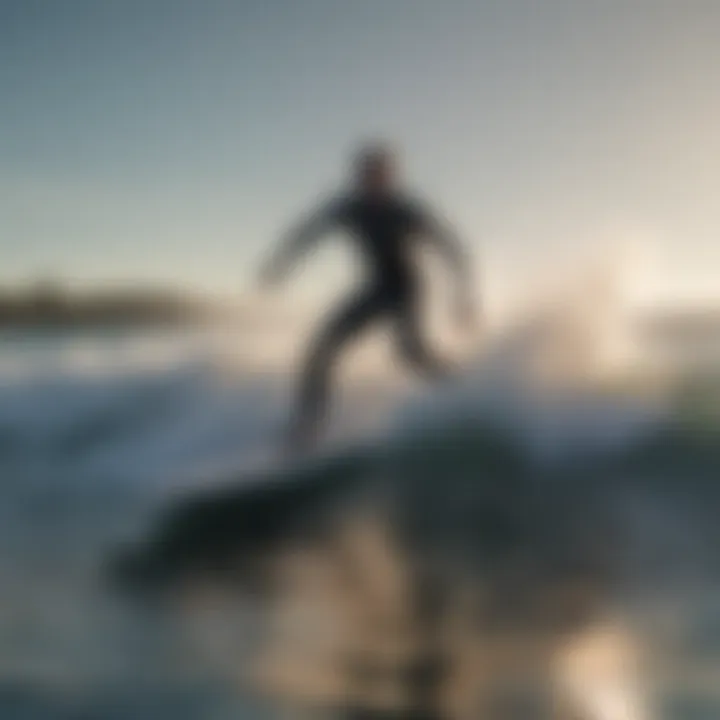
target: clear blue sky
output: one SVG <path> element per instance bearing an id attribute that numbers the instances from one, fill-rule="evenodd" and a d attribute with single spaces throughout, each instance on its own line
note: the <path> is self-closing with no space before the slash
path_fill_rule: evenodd
<path id="1" fill-rule="evenodd" d="M 469 241 L 486 250 L 530 259 L 555 248 L 611 237 L 639 236 L 655 245 L 672 271 L 665 279 L 677 292 L 710 291 L 718 284 L 720 215 L 720 81 L 720 4 L 709 0 L 291 0 L 0 0 L 0 282 L 16 282 L 44 273 L 90 284 L 133 280 L 174 282 L 226 292 L 240 289 L 263 250 L 299 209 L 342 178 L 346 154 L 360 138 L 379 135 L 395 140 L 402 149 L 411 183 L 451 215 Z M 316 266 L 315 281 L 336 267 L 329 255 Z"/>

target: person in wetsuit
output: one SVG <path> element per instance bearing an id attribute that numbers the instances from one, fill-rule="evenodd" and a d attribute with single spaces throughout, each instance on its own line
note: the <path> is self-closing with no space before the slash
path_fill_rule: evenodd
<path id="1" fill-rule="evenodd" d="M 275 284 L 282 280 L 304 253 L 327 232 L 338 229 L 346 231 L 357 244 L 365 262 L 367 273 L 365 282 L 338 310 L 314 340 L 301 373 L 297 402 L 289 439 L 291 449 L 303 449 L 314 440 L 326 417 L 332 371 L 343 349 L 364 330 L 378 321 L 389 321 L 394 325 L 400 356 L 416 371 L 432 380 L 444 377 L 450 372 L 447 364 L 436 356 L 425 343 L 421 330 L 420 305 L 422 290 L 415 262 L 416 249 L 419 242 L 430 242 L 445 255 L 455 274 L 456 286 L 456 308 L 459 320 L 466 324 L 473 323 L 474 313 L 471 292 L 469 259 L 451 230 L 422 204 L 403 195 L 396 187 L 395 158 L 390 150 L 382 146 L 364 147 L 355 159 L 353 188 L 346 194 L 327 201 L 289 233 L 280 247 L 263 268 L 261 276 L 266 284 Z"/>

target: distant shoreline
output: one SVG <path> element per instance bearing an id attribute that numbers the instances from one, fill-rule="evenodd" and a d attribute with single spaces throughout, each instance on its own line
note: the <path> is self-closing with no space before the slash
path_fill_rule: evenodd
<path id="1" fill-rule="evenodd" d="M 73 293 L 51 284 L 44 284 L 28 290 L 14 293 L 0 293 L 0 330 L 49 329 L 88 329 L 100 327 L 124 328 L 129 327 L 194 325 L 208 320 L 215 314 L 211 305 L 185 294 L 177 292 L 157 290 L 123 290 L 87 293 Z"/>

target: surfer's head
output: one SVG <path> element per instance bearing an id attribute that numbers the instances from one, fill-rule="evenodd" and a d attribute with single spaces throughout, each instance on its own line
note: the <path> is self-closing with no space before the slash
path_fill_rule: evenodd
<path id="1" fill-rule="evenodd" d="M 373 143 L 362 146 L 355 156 L 353 169 L 355 182 L 360 190 L 372 193 L 381 193 L 390 189 L 396 181 L 396 155 L 389 146 L 381 143 Z"/>

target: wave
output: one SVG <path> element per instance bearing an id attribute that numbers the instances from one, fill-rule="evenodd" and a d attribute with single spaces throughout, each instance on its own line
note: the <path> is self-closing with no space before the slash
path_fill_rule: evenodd
<path id="1" fill-rule="evenodd" d="M 532 671 L 541 675 L 556 661 L 566 670 L 577 704 L 594 707 L 589 717 L 603 717 L 601 706 L 618 693 L 640 705 L 644 692 L 627 690 L 621 657 L 627 645 L 678 659 L 678 647 L 669 649 L 665 610 L 717 586 L 720 575 L 719 535 L 714 510 L 720 497 L 720 427 L 713 412 L 699 412 L 695 398 L 718 398 L 719 385 L 712 377 L 679 383 L 677 377 L 653 376 L 631 364 L 612 369 L 597 360 L 596 334 L 578 335 L 563 317 L 517 325 L 487 346 L 470 370 L 451 385 L 405 403 L 392 422 L 365 440 L 294 465 L 226 474 L 222 487 L 195 491 L 174 502 L 152 522 L 147 540 L 111 562 L 112 576 L 126 589 L 167 592 L 177 598 L 183 588 L 238 587 L 267 606 L 265 622 L 276 629 L 250 668 L 259 684 L 302 706 L 331 707 L 352 697 L 358 712 L 391 713 L 408 701 L 417 712 L 449 714 L 448 706 L 469 698 L 454 684 L 464 672 L 477 673 L 477 664 L 460 669 L 466 650 L 478 661 L 496 665 L 498 653 L 509 653 L 514 663 L 543 646 L 544 659 Z M 613 647 L 611 682 L 595 666 L 598 642 Z M 370 678 L 384 677 L 397 695 L 376 694 Z M 589 654 L 591 670 L 578 680 L 579 658 Z M 303 631 L 310 622 L 324 639 L 320 644 Z M 523 640 L 513 650 L 493 644 L 511 638 Z M 480 692 L 475 674 L 469 694 Z M 449 647 L 440 638 L 455 632 Z M 637 707 L 628 718 L 645 717 Z M 238 656 L 229 665 L 237 672 Z"/>
<path id="2" fill-rule="evenodd" d="M 394 670 L 439 686 L 433 675 L 443 663 L 411 650 L 454 616 L 466 641 L 451 645 L 450 655 L 476 649 L 476 622 L 554 631 L 586 629 L 617 607 L 634 617 L 717 580 L 716 482 L 719 468 L 716 379 L 649 373 L 644 365 L 607 363 L 604 340 L 561 313 L 524 321 L 496 333 L 460 377 L 445 386 L 410 396 L 381 384 L 357 387 L 355 397 L 369 405 L 372 433 L 361 434 L 350 421 L 344 443 L 334 442 L 316 458 L 281 466 L 272 460 L 273 440 L 286 412 L 288 376 L 228 370 L 222 345 L 208 348 L 201 337 L 167 344 L 165 339 L 70 345 L 50 363 L 46 352 L 26 364 L 21 351 L 0 373 L 0 459 L 4 547 L 11 548 L 0 567 L 23 609 L 29 606 L 20 589 L 42 598 L 35 622 L 61 636 L 61 628 L 75 627 L 64 650 L 83 639 L 95 653 L 84 661 L 88 674 L 117 652 L 117 637 L 98 618 L 98 598 L 85 598 L 88 568 L 104 562 L 135 590 L 167 590 L 166 598 L 190 602 L 202 614 L 201 596 L 210 581 L 242 596 L 211 636 L 226 635 L 238 618 L 256 617 L 246 603 L 260 602 L 263 628 L 273 628 L 287 613 L 316 613 L 341 636 L 338 652 L 351 655 L 347 666 L 301 641 L 297 663 L 286 629 L 262 647 L 271 655 L 261 670 L 276 692 L 330 703 L 328 687 L 308 689 L 305 670 L 347 697 L 358 677 L 377 672 L 388 641 Z M 83 580 L 70 590 L 66 579 L 36 578 L 33 562 L 48 559 Z M 380 631 L 353 616 L 358 602 L 375 615 Z M 84 617 L 71 626 L 63 613 L 72 606 Z M 116 556 L 119 539 L 141 540 Z M 124 495 L 140 496 L 142 509 L 121 502 Z M 13 625 L 9 611 L 0 614 L 0 632 Z M 460 608 L 469 593 L 472 622 Z M 51 654 L 47 647 L 35 659 L 43 666 Z"/>

